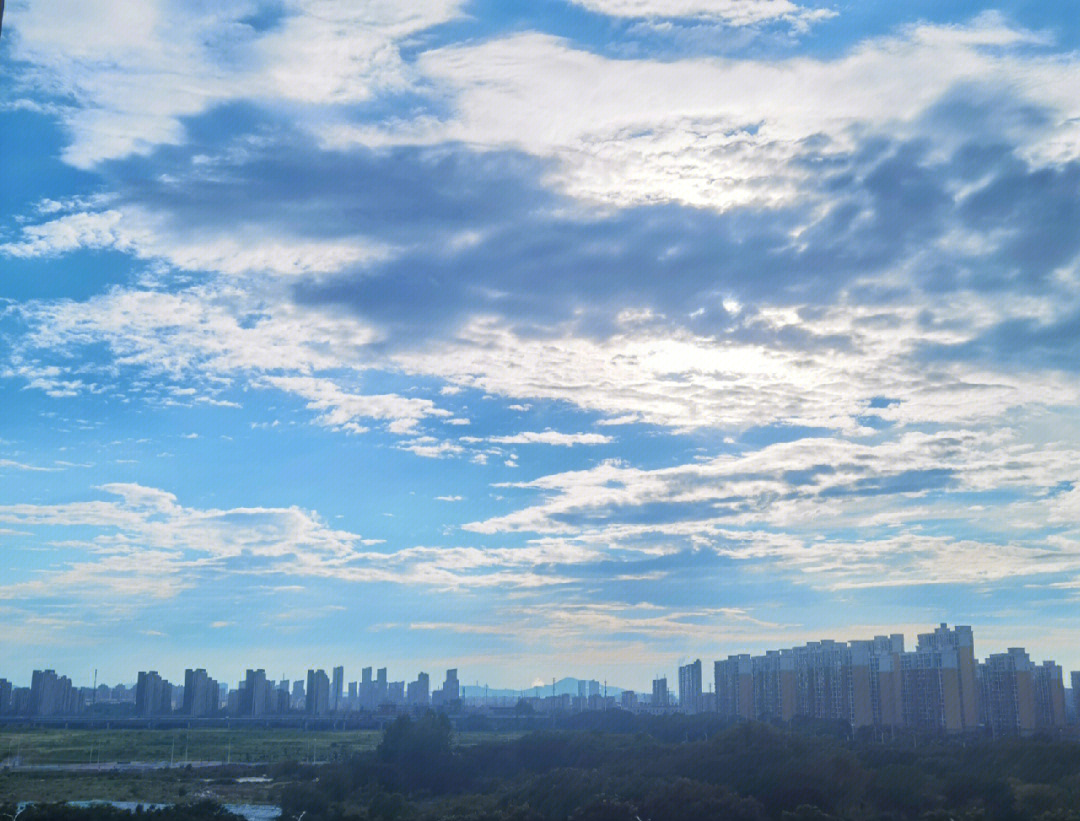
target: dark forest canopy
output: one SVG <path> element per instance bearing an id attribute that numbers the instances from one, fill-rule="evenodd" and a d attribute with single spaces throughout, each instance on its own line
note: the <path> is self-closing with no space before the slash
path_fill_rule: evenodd
<path id="1" fill-rule="evenodd" d="M 618 714 L 576 718 L 597 728 L 540 731 L 510 740 L 454 747 L 446 720 L 432 714 L 413 720 L 403 716 L 388 727 L 378 750 L 326 768 L 280 765 L 277 776 L 289 779 L 277 789 L 285 817 L 325 818 L 464 819 L 514 819 L 536 821 L 692 821 L 710 819 L 741 821 L 804 821 L 892 819 L 953 819 L 1080 821 L 1080 743 L 1047 738 L 1001 740 L 849 737 L 840 727 L 812 723 L 793 730 L 759 724 L 709 725 L 685 716 L 634 721 Z"/>
<path id="2" fill-rule="evenodd" d="M 635 717 L 615 711 L 566 719 L 571 726 L 474 744 L 454 744 L 448 718 L 436 713 L 400 717 L 386 727 L 379 748 L 328 764 L 310 765 L 287 761 L 265 766 L 285 821 L 336 821 L 340 819 L 393 819 L 397 821 L 698 821 L 721 819 L 728 821 L 950 821 L 1080 821 L 1080 742 L 1048 737 L 1002 739 L 856 735 L 837 724 L 806 722 L 794 728 L 751 723 L 726 724 L 699 716 Z M 109 807 L 78 808 L 49 805 L 26 810 L 18 821 L 131 821 L 131 815 Z M 144 816 L 155 821 L 226 821 L 226 811 L 206 803 Z M 15 808 L 0 808 L 0 813 L 12 815 Z"/>

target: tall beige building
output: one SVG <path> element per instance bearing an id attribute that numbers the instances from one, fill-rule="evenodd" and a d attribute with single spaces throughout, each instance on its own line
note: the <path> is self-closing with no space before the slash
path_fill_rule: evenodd
<path id="1" fill-rule="evenodd" d="M 959 725 L 956 729 L 971 731 L 977 727 L 979 719 L 978 703 L 977 664 L 975 659 L 973 634 L 971 626 L 958 625 L 951 629 L 943 623 L 931 633 L 919 634 L 916 652 L 931 652 L 954 653 L 957 673 L 957 690 L 955 697 L 959 705 Z M 951 692 L 942 696 L 951 702 L 955 694 Z"/>
<path id="2" fill-rule="evenodd" d="M 1031 733 L 1035 728 L 1035 708 L 1033 674 L 1034 667 L 1023 648 L 1009 648 L 1006 653 L 991 654 L 986 661 L 977 667 L 980 683 L 982 722 L 995 735 L 1011 735 Z"/>
<path id="3" fill-rule="evenodd" d="M 972 627 L 941 624 L 931 632 L 919 634 L 916 649 L 905 652 L 903 634 L 879 635 L 870 640 L 843 642 L 824 640 L 754 656 L 737 654 L 715 663 L 715 710 L 732 718 L 787 721 L 797 717 L 845 721 L 854 727 L 905 728 L 931 733 L 966 733 L 984 726 L 997 735 L 1023 733 L 1063 727 L 1067 721 L 1066 696 L 1061 667 L 1050 660 L 1036 667 L 1022 648 L 1012 648 L 1006 653 L 992 655 L 982 664 L 976 662 Z M 1080 674 L 1074 674 L 1074 691 L 1080 693 Z"/>
<path id="4" fill-rule="evenodd" d="M 1065 692 L 1062 668 L 1053 661 L 1044 661 L 1042 665 L 1033 667 L 1033 691 L 1036 727 L 1042 729 L 1055 729 L 1064 727 L 1066 723 Z"/>

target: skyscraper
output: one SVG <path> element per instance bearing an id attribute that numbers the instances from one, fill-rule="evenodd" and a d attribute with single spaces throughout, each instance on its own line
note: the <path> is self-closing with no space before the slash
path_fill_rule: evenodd
<path id="1" fill-rule="evenodd" d="M 218 708 L 219 687 L 218 682 L 208 676 L 206 669 L 186 669 L 182 707 L 183 714 L 194 717 L 214 715 Z"/>
<path id="2" fill-rule="evenodd" d="M 995 736 L 1028 733 L 1034 730 L 1036 722 L 1033 674 L 1034 666 L 1024 648 L 1009 648 L 1006 653 L 991 654 L 977 669 L 981 692 L 982 721 Z"/>
<path id="3" fill-rule="evenodd" d="M 315 716 L 323 716 L 328 714 L 329 710 L 330 681 L 323 669 L 316 670 L 310 669 L 307 676 L 306 699 L 305 707 L 307 714 Z"/>
<path id="4" fill-rule="evenodd" d="M 306 701 L 305 692 L 305 685 L 303 680 L 295 680 L 292 685 L 291 704 L 292 708 L 297 709 L 301 709 L 305 708 Z"/>
<path id="5" fill-rule="evenodd" d="M 330 711 L 335 712 L 342 708 L 341 702 L 344 686 L 344 670 L 343 666 L 333 667 L 330 694 Z"/>
<path id="6" fill-rule="evenodd" d="M 730 655 L 726 660 L 715 661 L 714 673 L 716 708 L 721 715 L 734 718 L 749 719 L 754 717 L 752 660 L 748 654 Z"/>
<path id="7" fill-rule="evenodd" d="M 1052 729 L 1064 727 L 1066 722 L 1066 713 L 1063 674 L 1062 668 L 1054 662 L 1047 660 L 1042 665 L 1033 667 L 1033 695 L 1035 710 L 1035 724 L 1037 728 Z"/>
<path id="8" fill-rule="evenodd" d="M 241 690 L 239 709 L 241 715 L 248 716 L 258 716 L 266 713 L 271 709 L 270 687 L 263 669 L 248 669 Z"/>
<path id="9" fill-rule="evenodd" d="M 950 704 L 955 695 L 958 708 L 958 726 L 947 728 L 971 731 L 978 726 L 978 698 L 973 635 L 971 626 L 957 625 L 950 630 L 945 622 L 931 633 L 919 634 L 916 653 L 942 653 L 939 666 L 948 666 L 951 670 L 954 660 L 957 680 L 954 688 L 949 677 L 944 685 L 949 691 L 943 693 L 943 700 Z"/>
<path id="10" fill-rule="evenodd" d="M 372 676 L 372 667 L 366 667 L 362 669 L 361 680 L 359 690 L 359 698 L 363 709 L 372 709 L 377 706 L 376 701 L 375 685 Z"/>
<path id="11" fill-rule="evenodd" d="M 40 716 L 67 715 L 78 713 L 82 705 L 82 696 L 78 688 L 73 688 L 71 680 L 66 676 L 58 676 L 54 670 L 37 670 L 33 672 L 29 696 L 29 706 L 30 714 Z"/>
<path id="12" fill-rule="evenodd" d="M 456 667 L 446 671 L 446 678 L 442 688 L 444 696 L 444 701 L 448 703 L 454 702 L 460 700 L 460 690 Z"/>
<path id="13" fill-rule="evenodd" d="M 416 706 L 428 706 L 430 702 L 430 691 L 429 674 L 421 672 L 419 673 L 416 681 L 410 682 L 407 686 L 407 701 L 409 705 Z"/>
<path id="14" fill-rule="evenodd" d="M 700 659 L 678 668 L 680 711 L 690 713 L 696 713 L 701 711 L 702 691 L 702 665 Z"/>
<path id="15" fill-rule="evenodd" d="M 135 700 L 136 714 L 142 716 L 166 715 L 172 711 L 172 685 L 155 671 L 140 671 L 138 675 Z"/>
<path id="16" fill-rule="evenodd" d="M 1070 673 L 1071 693 L 1074 707 L 1073 712 L 1076 721 L 1080 724 L 1080 671 L 1075 671 Z"/>
<path id="17" fill-rule="evenodd" d="M 660 677 L 653 680 L 652 685 L 652 706 L 662 708 L 666 708 L 669 704 L 667 681 L 666 677 Z"/>
<path id="18" fill-rule="evenodd" d="M 387 668 L 379 668 L 376 672 L 374 706 L 378 707 L 388 702 L 388 693 Z"/>

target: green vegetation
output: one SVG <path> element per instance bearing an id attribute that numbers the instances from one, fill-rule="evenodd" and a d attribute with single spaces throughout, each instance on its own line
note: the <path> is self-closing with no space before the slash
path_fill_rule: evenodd
<path id="1" fill-rule="evenodd" d="M 572 719 L 586 729 L 558 729 L 510 737 L 464 734 L 469 744 L 458 741 L 444 715 L 397 719 L 376 739 L 320 765 L 282 759 L 270 764 L 208 768 L 178 768 L 128 772 L 0 771 L 0 801 L 105 799 L 165 803 L 199 802 L 280 804 L 285 821 L 365 821 L 707 821 L 1080 821 L 1080 743 L 1048 738 L 1002 740 L 905 737 L 886 741 L 847 732 L 838 725 L 803 723 L 795 730 L 756 724 L 726 725 L 691 716 L 637 717 L 617 713 Z M 85 821 L 81 816 L 64 815 L 65 821 Z"/>
<path id="2" fill-rule="evenodd" d="M 313 731 L 280 728 L 150 729 L 29 729 L 19 727 L 0 730 L 0 765 L 18 756 L 23 765 L 44 765 L 134 762 L 173 762 L 177 764 L 205 761 L 240 763 L 273 762 L 286 760 L 323 762 L 343 760 L 361 752 L 374 750 L 382 735 L 379 730 Z M 465 745 L 510 738 L 516 734 L 471 732 L 458 735 L 456 742 Z"/>
<path id="3" fill-rule="evenodd" d="M 344 731 L 307 731 L 288 729 L 125 729 L 119 730 L 14 728 L 0 732 L 0 762 L 18 755 L 24 765 L 73 764 L 124 762 L 173 762 L 197 761 L 268 762 L 285 760 L 325 761 L 346 758 L 359 752 L 374 749 L 382 735 L 376 730 Z"/>
<path id="4" fill-rule="evenodd" d="M 63 801 L 131 801 L 155 804 L 165 804 L 206 799 L 222 803 L 251 804 L 272 804 L 271 784 L 236 780 L 253 774 L 252 768 L 233 768 L 155 770 L 143 772 L 88 772 L 0 770 L 0 801 L 58 802 Z"/>
<path id="5" fill-rule="evenodd" d="M 13 804 L 0 806 L 0 816 L 11 818 L 18 816 L 19 821 L 133 821 L 137 818 L 141 821 L 243 821 L 242 817 L 229 812 L 214 802 L 199 802 L 182 805 L 176 805 L 160 808 L 138 808 L 137 812 L 131 812 L 106 805 L 99 805 L 83 807 L 71 806 L 55 803 L 30 806 L 18 812 Z"/>
<path id="6" fill-rule="evenodd" d="M 736 821 L 899 821 L 906 818 L 922 821 L 1080 821 L 1080 743 L 1044 739 L 1006 741 L 926 739 L 883 742 L 827 734 L 816 735 L 758 724 L 730 726 L 700 740 L 671 740 L 690 737 L 693 716 L 643 721 L 637 732 L 543 731 L 512 740 L 456 748 L 450 744 L 449 728 L 434 715 L 414 722 L 404 718 L 389 727 L 377 750 L 326 767 L 281 766 L 275 792 L 287 819 L 304 814 L 305 821 L 342 819 L 571 821 L 704 821 L 709 818 Z"/>

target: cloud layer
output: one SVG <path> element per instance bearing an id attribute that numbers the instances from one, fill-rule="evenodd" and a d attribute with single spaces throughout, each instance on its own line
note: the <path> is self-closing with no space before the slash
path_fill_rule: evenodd
<path id="1" fill-rule="evenodd" d="M 0 111 L 18 173 L 0 208 L 0 384 L 6 416 L 0 450 L 0 540 L 13 558 L 0 597 L 23 638 L 18 665 L 42 664 L 32 649 L 58 612 L 78 612 L 79 635 L 137 620 L 183 654 L 203 621 L 226 643 L 244 607 L 281 636 L 339 634 L 328 625 L 364 625 L 375 652 L 457 653 L 501 681 L 500 664 L 547 665 L 569 641 L 617 674 L 620 655 L 637 659 L 634 675 L 670 659 L 823 630 L 982 618 L 993 637 L 1038 625 L 1048 638 L 1074 627 L 1080 547 L 1076 442 L 1080 436 L 1080 102 L 1076 54 L 1059 43 L 1068 25 L 985 8 L 960 21 L 944 9 L 862 30 L 849 10 L 790 2 L 594 0 L 549 5 L 511 23 L 469 3 L 226 2 L 202 13 L 169 1 L 87 7 L 55 1 L 8 4 Z M 712 49 L 689 37 L 697 29 L 722 37 Z M 313 592 L 320 608 L 293 604 Z"/>

